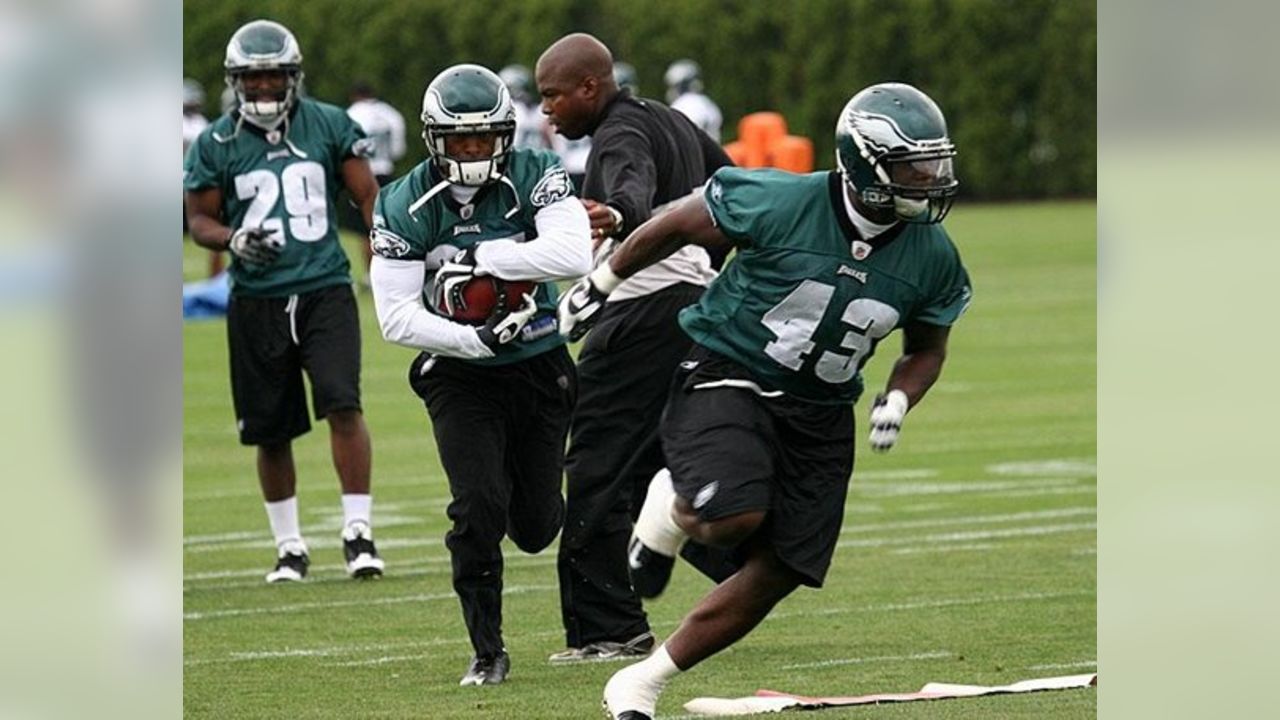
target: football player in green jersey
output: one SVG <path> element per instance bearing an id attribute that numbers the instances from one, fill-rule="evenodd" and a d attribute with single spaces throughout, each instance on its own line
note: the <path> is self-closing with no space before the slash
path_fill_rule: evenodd
<path id="1" fill-rule="evenodd" d="M 354 577 L 379 576 L 384 567 L 373 543 L 371 527 L 371 445 L 360 402 L 360 334 L 347 257 L 339 244 L 335 207 L 339 185 L 347 187 L 369 221 L 378 187 L 366 159 L 365 135 L 340 107 L 298 97 L 302 57 L 296 38 L 286 27 L 268 20 L 256 20 L 237 29 L 227 47 L 225 62 L 227 84 L 237 97 L 237 106 L 203 131 L 191 146 L 184 161 L 184 188 L 191 235 L 198 244 L 213 250 L 231 252 L 231 297 L 227 316 L 232 392 L 241 443 L 257 446 L 257 468 L 271 528 L 277 544 L 277 565 L 266 577 L 269 582 L 303 580 L 310 561 L 299 527 L 292 440 L 310 430 L 302 375 L 304 370 L 311 383 L 315 417 L 328 419 L 333 459 L 342 488 L 343 544 L 348 572 Z"/>
<path id="2" fill-rule="evenodd" d="M 881 452 L 894 446 L 908 409 L 919 403 L 941 373 L 950 329 L 970 302 L 970 283 L 956 249 L 940 225 L 958 187 L 951 167 L 954 152 L 941 111 L 927 95 L 906 84 L 873 85 L 853 96 L 836 121 L 838 171 L 798 175 L 771 170 L 721 169 L 704 189 L 638 228 L 611 257 L 565 295 L 559 307 L 562 333 L 593 320 L 607 294 L 625 278 L 687 243 L 736 246 L 738 254 L 697 303 L 681 312 L 680 323 L 696 345 L 674 380 L 660 431 L 668 468 L 654 479 L 636 525 L 630 560 L 637 590 L 651 596 L 661 591 L 676 553 L 685 538 L 733 550 L 741 568 L 707 595 L 651 658 L 616 673 L 605 686 L 605 704 L 614 719 L 652 719 L 659 693 L 671 678 L 742 638 L 799 585 L 822 586 L 840 530 L 854 453 L 852 405 L 864 390 L 860 370 L 884 337 L 900 327 L 904 348 L 870 414 L 870 446 Z"/>
<path id="3" fill-rule="evenodd" d="M 577 393 L 576 371 L 555 323 L 556 280 L 580 277 L 591 270 L 590 224 L 565 170 L 551 151 L 514 147 L 516 117 L 509 91 L 496 74 L 476 64 L 449 67 L 432 80 L 424 93 L 422 119 L 429 158 L 380 191 L 373 217 L 371 283 L 379 322 L 385 339 L 420 350 L 409 371 L 410 386 L 425 403 L 453 499 L 446 512 L 454 523 L 445 540 L 453 558 L 453 583 L 475 653 L 461 685 L 492 685 L 505 681 L 510 662 L 502 636 L 502 540 L 505 534 L 524 552 L 539 553 L 558 535 L 564 515 L 561 481 L 567 431 Z M 513 313 L 500 306 L 481 325 L 457 322 L 449 309 L 459 301 L 454 291 L 483 276 L 537 284 Z"/>

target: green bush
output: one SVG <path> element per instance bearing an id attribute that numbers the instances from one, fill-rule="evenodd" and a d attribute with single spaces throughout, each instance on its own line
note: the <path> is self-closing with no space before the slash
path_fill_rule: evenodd
<path id="1" fill-rule="evenodd" d="M 787 116 L 792 133 L 813 138 L 820 167 L 832 167 L 835 116 L 853 92 L 870 83 L 891 80 L 913 83 L 934 97 L 945 110 L 960 153 L 958 169 L 966 196 L 989 199 L 1089 195 L 1096 192 L 1096 5 L 1082 0 L 803 0 L 787 3 L 764 0 L 403 0 L 188 0 L 184 6 L 184 72 L 209 87 L 210 111 L 216 110 L 225 43 L 238 25 L 261 16 L 276 19 L 293 29 L 303 48 L 309 94 L 344 106 L 348 86 L 357 79 L 368 80 L 415 125 L 422 91 L 436 72 L 455 62 L 477 62 L 496 69 L 513 61 L 532 67 L 545 46 L 569 31 L 591 31 L 638 71 L 642 94 L 662 99 L 665 67 L 684 56 L 700 62 L 708 92 L 725 112 L 725 142 L 735 138 L 737 120 L 752 111 L 775 110 Z M 401 170 L 425 157 L 425 147 L 413 141 Z"/>

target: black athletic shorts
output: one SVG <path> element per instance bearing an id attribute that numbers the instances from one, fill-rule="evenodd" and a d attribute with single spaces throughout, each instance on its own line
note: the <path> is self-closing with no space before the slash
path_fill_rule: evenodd
<path id="1" fill-rule="evenodd" d="M 676 373 L 661 424 L 662 447 L 677 493 L 690 501 L 702 520 L 713 520 L 751 511 L 769 511 L 762 529 L 781 560 L 804 577 L 804 584 L 821 587 L 840 533 L 854 455 L 854 424 L 851 404 L 826 405 L 804 402 L 761 386 L 742 365 L 697 345 Z"/>
<path id="2" fill-rule="evenodd" d="M 318 421 L 334 410 L 361 409 L 359 381 L 361 360 L 361 341 L 357 308 L 351 285 L 340 284 L 297 295 L 275 298 L 232 296 L 228 307 L 227 326 L 233 399 L 241 443 L 247 445 L 281 444 L 305 433 L 310 429 L 303 379 L 304 370 L 310 383 L 315 416 Z"/>

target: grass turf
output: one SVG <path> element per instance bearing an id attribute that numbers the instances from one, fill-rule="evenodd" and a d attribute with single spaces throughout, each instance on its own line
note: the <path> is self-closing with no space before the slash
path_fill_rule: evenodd
<path id="1" fill-rule="evenodd" d="M 958 207 L 947 223 L 974 281 L 975 303 L 954 330 L 945 374 L 924 404 L 913 411 L 894 452 L 873 456 L 859 430 L 858 456 L 841 543 L 824 590 L 800 589 L 748 638 L 674 681 L 660 702 L 659 717 L 682 717 L 682 703 L 697 696 L 738 697 L 765 688 L 815 696 L 914 691 L 927 681 L 998 685 L 1026 678 L 1092 672 L 1096 666 L 1095 205 L 1083 202 Z M 389 572 L 380 582 L 358 583 L 344 579 L 338 538 L 339 494 L 323 426 L 295 443 L 302 523 L 312 551 L 312 576 L 306 584 L 276 587 L 261 582 L 274 557 L 249 450 L 238 445 L 231 411 L 224 324 L 216 319 L 184 325 L 184 710 L 190 718 L 599 718 L 600 688 L 618 664 L 551 667 L 545 657 L 563 647 L 553 548 L 532 558 L 507 545 L 505 635 L 514 665 L 508 684 L 483 689 L 456 686 L 471 654 L 457 603 L 451 594 L 444 509 L 448 496 L 425 412 L 403 377 L 413 352 L 381 341 L 367 293 L 359 296 L 364 344 L 363 396 L 374 447 L 375 525 Z M 825 718 L 1083 718 L 1096 716 L 1096 690 L 1072 691 L 826 711 Z M 647 606 L 656 632 L 665 637 L 711 584 L 681 564 L 667 594 Z M 899 344 L 889 337 L 866 372 L 869 389 L 881 386 Z M 183 276 L 200 277 L 205 253 L 187 243 Z M 866 400 L 856 415 L 865 424 Z"/>

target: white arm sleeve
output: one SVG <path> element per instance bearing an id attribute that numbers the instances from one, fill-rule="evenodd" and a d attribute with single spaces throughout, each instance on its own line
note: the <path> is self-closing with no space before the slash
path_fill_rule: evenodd
<path id="1" fill-rule="evenodd" d="M 476 264 L 480 271 L 507 280 L 548 280 L 575 279 L 589 273 L 592 267 L 592 252 L 589 220 L 585 209 L 577 197 L 569 197 L 552 203 L 540 209 L 535 216 L 538 237 L 531 241 L 496 240 L 480 243 L 476 249 Z"/>
<path id="2" fill-rule="evenodd" d="M 394 260 L 375 255 L 371 261 L 370 276 L 377 316 L 383 338 L 391 342 L 448 357 L 476 359 L 493 357 L 493 353 L 479 338 L 475 328 L 440 317 L 428 311 L 422 301 L 424 261 Z"/>

